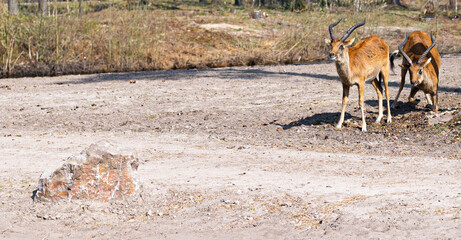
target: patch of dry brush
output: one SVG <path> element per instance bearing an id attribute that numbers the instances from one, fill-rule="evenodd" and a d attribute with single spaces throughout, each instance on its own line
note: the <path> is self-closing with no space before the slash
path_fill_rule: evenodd
<path id="1" fill-rule="evenodd" d="M 80 17 L 75 12 L 62 10 L 57 11 L 60 15 L 40 18 L 30 13 L 11 17 L 5 12 L 0 13 L 0 67 L 1 77 L 33 76 L 111 72 L 220 67 L 242 65 L 280 64 L 302 62 L 325 59 L 326 52 L 323 40 L 327 35 L 327 27 L 332 19 L 345 18 L 345 26 L 367 17 L 367 27 L 357 33 L 355 37 L 379 34 L 394 49 L 398 41 L 411 26 L 425 30 L 435 30 L 435 23 L 420 23 L 417 11 L 378 10 L 360 13 L 351 16 L 345 11 L 335 11 L 322 12 L 314 9 L 300 13 L 287 12 L 267 9 L 268 18 L 254 20 L 248 16 L 251 9 L 240 9 L 231 12 L 227 6 L 180 5 L 170 8 L 154 5 L 147 7 L 136 7 L 117 4 L 111 6 L 102 2 L 102 6 L 86 6 L 86 14 Z M 439 23 L 438 49 L 443 53 L 459 51 L 461 26 L 447 18 L 441 17 Z M 340 25 L 337 31 L 344 31 Z"/>

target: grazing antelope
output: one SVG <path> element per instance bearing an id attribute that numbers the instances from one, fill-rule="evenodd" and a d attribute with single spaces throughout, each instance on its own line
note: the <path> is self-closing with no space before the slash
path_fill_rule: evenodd
<path id="1" fill-rule="evenodd" d="M 391 63 L 391 69 L 393 70 L 394 65 L 393 61 L 399 51 L 404 58 L 401 67 L 401 78 L 400 87 L 392 106 L 393 108 L 396 105 L 400 94 L 405 84 L 405 78 L 407 71 L 410 73 L 411 91 L 408 99 L 410 103 L 417 104 L 414 100 L 415 95 L 420 89 L 424 92 L 428 103 L 431 105 L 434 112 L 438 111 L 437 103 L 439 71 L 441 64 L 441 59 L 439 53 L 435 47 L 435 43 L 432 36 L 432 31 L 430 37 L 427 33 L 420 31 L 413 31 L 410 35 L 406 35 L 404 42 L 398 47 L 398 51 L 393 52 L 390 59 Z"/>
<path id="2" fill-rule="evenodd" d="M 348 99 L 350 86 L 357 85 L 359 94 L 359 104 L 361 108 L 362 124 L 362 131 L 366 131 L 366 125 L 364 103 L 364 95 L 365 81 L 370 80 L 378 95 L 378 108 L 379 114 L 375 122 L 379 123 L 383 116 L 383 108 L 382 104 L 383 92 L 380 82 L 384 79 L 384 84 L 387 103 L 387 122 L 391 123 L 391 115 L 389 99 L 388 81 L 389 75 L 389 48 L 384 41 L 375 35 L 373 35 L 360 41 L 355 45 L 351 47 L 354 39 L 346 40 L 355 29 L 365 24 L 365 20 L 351 27 L 341 39 L 336 39 L 333 34 L 333 29 L 341 20 L 334 23 L 329 26 L 329 31 L 331 39 L 325 39 L 325 42 L 331 46 L 331 50 L 328 57 L 332 60 L 335 60 L 336 64 L 337 72 L 341 80 L 343 88 L 342 106 L 340 118 L 336 128 L 341 128 L 344 120 L 345 111 Z"/>

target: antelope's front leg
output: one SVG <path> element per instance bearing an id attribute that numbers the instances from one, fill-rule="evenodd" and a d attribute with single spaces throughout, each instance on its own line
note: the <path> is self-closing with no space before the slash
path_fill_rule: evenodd
<path id="1" fill-rule="evenodd" d="M 344 84 L 343 85 L 343 89 L 342 106 L 341 113 L 339 121 L 337 125 L 336 126 L 337 129 L 339 129 L 341 128 L 344 121 L 344 119 L 345 111 L 348 99 L 349 93 L 349 88 L 351 87 Z"/>
<path id="2" fill-rule="evenodd" d="M 433 94 L 431 94 L 432 100 L 433 106 L 432 104 L 432 109 L 434 112 L 438 112 L 438 108 L 437 103 L 438 99 L 437 98 L 437 93 Z"/>
<path id="3" fill-rule="evenodd" d="M 358 86 L 359 98 L 359 104 L 361 109 L 362 123 L 362 132 L 366 132 L 367 131 L 365 115 L 364 100 L 364 90 L 365 86 L 364 81 L 360 81 L 362 82 L 357 85 Z"/>
<path id="4" fill-rule="evenodd" d="M 431 99 L 432 95 L 429 93 L 425 93 L 425 96 L 428 104 L 432 106 L 433 106 L 434 103 L 433 102 Z"/>
<path id="5" fill-rule="evenodd" d="M 419 101 L 415 101 L 414 96 L 415 98 L 416 93 L 420 90 L 419 88 L 412 86 L 409 97 L 408 96 L 408 101 L 413 104 L 416 105 L 417 105 Z"/>

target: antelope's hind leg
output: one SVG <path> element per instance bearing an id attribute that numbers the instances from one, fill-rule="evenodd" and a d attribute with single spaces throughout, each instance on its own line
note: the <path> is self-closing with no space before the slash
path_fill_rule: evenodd
<path id="1" fill-rule="evenodd" d="M 387 111 L 387 123 L 391 123 L 392 121 L 391 110 L 390 101 L 389 88 L 388 84 L 389 78 L 389 68 L 387 67 L 385 67 L 382 71 L 379 76 L 382 80 L 383 78 L 385 93 L 386 97 Z"/>
<path id="2" fill-rule="evenodd" d="M 371 83 L 375 89 L 377 93 L 378 97 L 378 116 L 376 120 L 376 123 L 379 123 L 381 120 L 383 116 L 383 106 L 382 102 L 383 98 L 383 91 L 382 86 L 381 86 L 379 81 L 376 78 L 372 80 Z"/>

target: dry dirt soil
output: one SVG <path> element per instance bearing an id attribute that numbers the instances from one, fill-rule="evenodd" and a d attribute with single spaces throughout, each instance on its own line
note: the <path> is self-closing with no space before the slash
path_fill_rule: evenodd
<path id="1" fill-rule="evenodd" d="M 428 110 L 422 92 L 416 96 L 422 101 L 416 106 L 407 103 L 409 88 L 408 79 L 397 109 L 392 112 L 393 123 L 374 123 L 377 113 L 377 96 L 369 82 L 365 88 L 368 132 L 361 133 L 356 87 L 352 89 L 344 127 L 340 130 L 333 128 L 339 117 L 342 90 L 333 62 L 300 65 L 243 67 L 200 70 L 188 70 L 0 80 L 0 238 L 11 239 L 313 239 L 321 238 L 350 239 L 386 239 L 459 238 L 461 234 L 461 141 L 454 131 L 459 128 L 459 122 L 450 128 L 439 125 L 429 125 L 427 120 L 434 115 Z M 139 174 L 144 188 L 136 197 L 106 202 L 84 200 L 33 202 L 31 196 L 42 171 L 57 169 L 67 157 L 77 154 L 99 140 L 109 140 L 134 153 L 140 160 Z M 439 96 L 441 113 L 461 108 L 461 55 L 443 56 Z M 392 75 L 390 81 L 391 100 L 396 94 L 400 79 L 399 75 Z"/>

